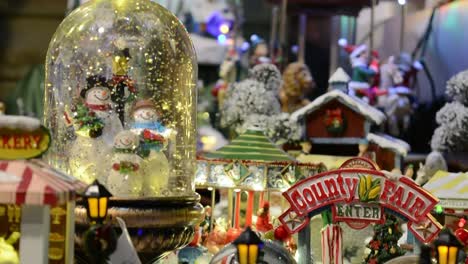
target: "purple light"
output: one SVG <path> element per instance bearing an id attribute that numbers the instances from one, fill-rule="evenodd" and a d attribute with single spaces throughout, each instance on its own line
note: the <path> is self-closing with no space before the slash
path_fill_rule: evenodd
<path id="1" fill-rule="evenodd" d="M 233 21 L 225 18 L 222 13 L 216 11 L 212 13 L 206 21 L 206 31 L 211 35 L 214 37 L 218 37 L 221 33 L 225 35 L 229 33 L 232 27 L 233 23 Z"/>
<path id="2" fill-rule="evenodd" d="M 241 46 L 241 50 L 245 52 L 246 51 L 250 48 L 250 44 L 248 42 L 244 42 Z"/>

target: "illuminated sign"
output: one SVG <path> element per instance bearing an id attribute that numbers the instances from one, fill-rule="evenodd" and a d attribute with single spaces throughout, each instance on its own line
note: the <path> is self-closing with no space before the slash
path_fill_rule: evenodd
<path id="1" fill-rule="evenodd" d="M 335 222 L 345 222 L 356 228 L 362 228 L 372 222 L 381 222 L 384 208 L 395 212 L 404 217 L 409 223 L 409 229 L 423 242 L 430 240 L 440 231 L 441 227 L 430 215 L 431 210 L 439 203 L 437 199 L 410 179 L 404 176 L 394 178 L 374 169 L 374 166 L 362 165 L 368 161 L 358 158 L 347 161 L 340 169 L 319 174 L 298 182 L 282 194 L 290 204 L 290 208 L 279 219 L 285 225 L 290 233 L 295 233 L 306 225 L 295 222 L 294 228 L 287 224 L 291 222 L 291 210 L 297 216 L 308 221 L 309 217 L 321 211 L 326 207 L 331 207 Z M 433 232 L 424 231 L 424 235 L 413 227 L 417 225 L 428 225 L 427 220 L 434 227 Z M 350 164 L 355 164 L 362 168 L 351 167 Z M 364 223 L 357 226 L 356 223 Z"/>
<path id="2" fill-rule="evenodd" d="M 26 159 L 35 158 L 40 156 L 48 150 L 50 143 L 51 139 L 48 131 L 45 127 L 41 126 L 39 128 L 31 131 L 18 129 L 14 129 L 4 128 L 0 129 L 0 160 L 9 160 Z"/>

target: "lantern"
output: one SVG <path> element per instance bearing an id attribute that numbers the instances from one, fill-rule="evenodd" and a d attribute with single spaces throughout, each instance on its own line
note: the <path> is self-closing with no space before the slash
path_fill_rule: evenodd
<path id="1" fill-rule="evenodd" d="M 94 222 L 101 223 L 103 222 L 107 215 L 108 203 L 109 197 L 112 197 L 112 195 L 103 185 L 99 183 L 96 179 L 92 184 L 87 187 L 83 195 L 86 201 L 87 214 L 90 220 Z"/>
<path id="2" fill-rule="evenodd" d="M 240 235 L 233 243 L 237 248 L 237 256 L 239 264 L 256 264 L 258 260 L 259 256 L 259 252 L 263 246 L 263 242 L 256 233 L 252 231 L 250 227 L 247 227 L 245 231 L 242 233 Z"/>
<path id="3" fill-rule="evenodd" d="M 439 264 L 458 264 L 458 256 L 459 250 L 463 247 L 461 242 L 457 238 L 449 229 L 445 228 L 440 232 L 438 239 L 434 241 L 434 245 L 436 252 L 436 257 Z"/>

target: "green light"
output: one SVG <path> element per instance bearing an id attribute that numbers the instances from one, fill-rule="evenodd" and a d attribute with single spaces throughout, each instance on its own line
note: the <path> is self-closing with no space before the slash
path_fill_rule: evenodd
<path id="1" fill-rule="evenodd" d="M 440 214 L 443 213 L 443 207 L 440 205 L 436 205 L 435 209 L 436 213 Z"/>

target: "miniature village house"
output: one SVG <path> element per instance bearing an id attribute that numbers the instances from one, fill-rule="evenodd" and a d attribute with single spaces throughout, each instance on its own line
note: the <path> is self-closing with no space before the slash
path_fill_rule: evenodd
<path id="1" fill-rule="evenodd" d="M 385 134 L 378 134 L 370 133 L 367 135 L 368 145 L 368 150 L 375 153 L 376 161 L 380 168 L 384 170 L 390 171 L 395 168 L 402 169 L 403 167 L 403 160 L 409 151 L 410 147 L 407 143 L 399 139 L 390 136 Z"/>
<path id="2" fill-rule="evenodd" d="M 16 250 L 9 256 L 16 256 L 19 261 L 11 258 L 6 262 L 2 262 L 6 256 L 4 249 L 0 250 L 0 263 L 48 263 L 53 264 L 72 263 L 74 256 L 74 215 L 75 201 L 78 190 L 84 188 L 85 184 L 55 169 L 43 161 L 34 158 L 39 157 L 48 150 L 51 139 L 48 130 L 40 124 L 39 120 L 28 117 L 2 115 L 0 119 L 0 137 L 4 140 L 0 147 L 0 232 L 8 243 L 9 250 Z"/>
<path id="3" fill-rule="evenodd" d="M 363 101 L 357 98 L 348 95 L 339 90 L 333 90 L 317 98 L 313 102 L 293 113 L 292 118 L 302 122 L 304 126 L 304 136 L 314 144 L 338 144 L 336 145 L 351 144 L 356 145 L 366 138 L 373 124 L 380 125 L 385 119 L 385 115 L 378 110 L 370 106 Z"/>
<path id="4" fill-rule="evenodd" d="M 335 155 L 338 153 L 343 156 L 362 156 L 372 159 L 378 164 L 381 169 L 390 170 L 397 168 L 401 168 L 403 158 L 409 150 L 409 145 L 402 141 L 383 134 L 374 134 L 370 132 L 373 125 L 377 126 L 384 122 L 386 118 L 382 112 L 358 98 L 344 93 L 338 86 L 335 90 L 333 84 L 329 92 L 319 97 L 312 102 L 292 114 L 292 118 L 303 123 L 303 137 L 312 143 L 312 148 L 311 153 L 325 155 Z"/>

